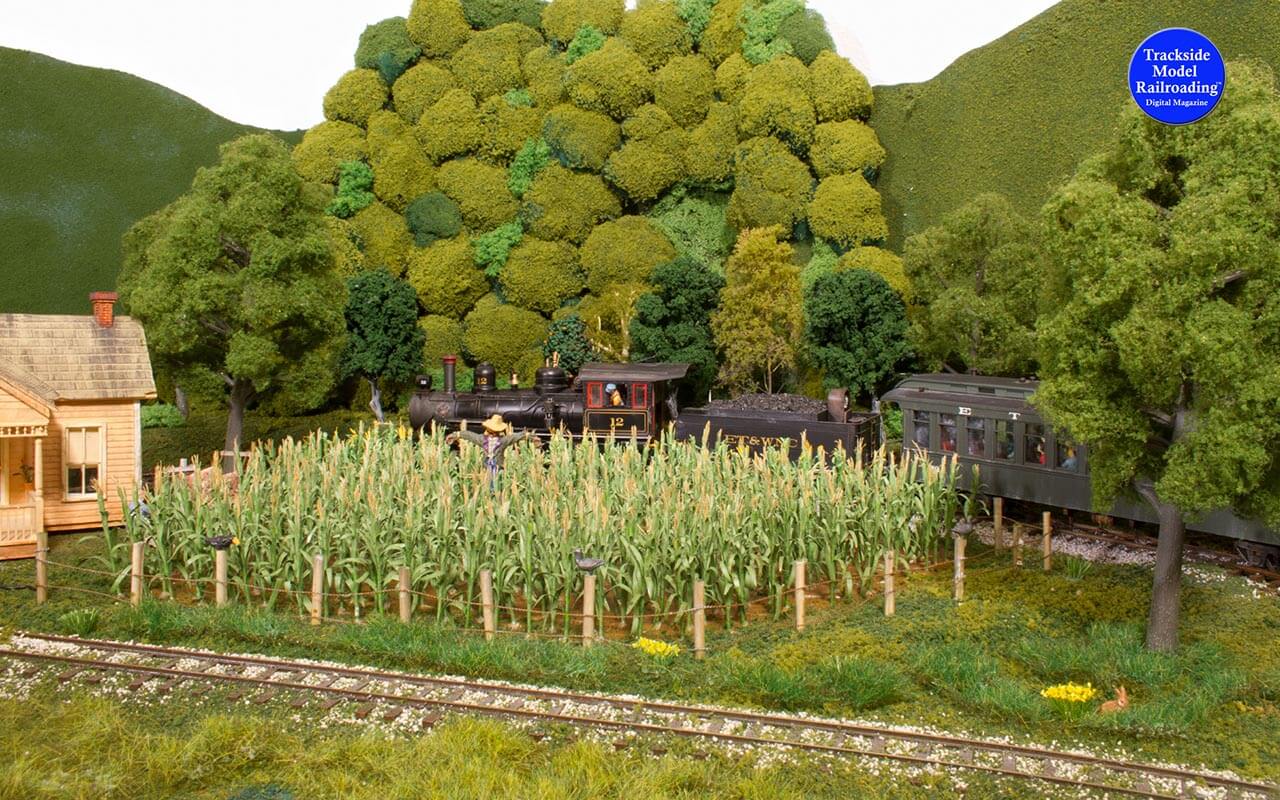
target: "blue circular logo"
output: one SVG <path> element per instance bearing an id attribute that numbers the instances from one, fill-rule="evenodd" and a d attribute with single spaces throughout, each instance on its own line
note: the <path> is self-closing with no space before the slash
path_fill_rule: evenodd
<path id="1" fill-rule="evenodd" d="M 1142 111 L 1159 122 L 1174 125 L 1196 122 L 1211 112 L 1220 100 L 1225 84 L 1225 66 L 1220 52 L 1208 38 L 1196 31 L 1184 28 L 1169 28 L 1151 35 L 1134 51 L 1129 70 L 1129 83 L 1132 96 Z"/>

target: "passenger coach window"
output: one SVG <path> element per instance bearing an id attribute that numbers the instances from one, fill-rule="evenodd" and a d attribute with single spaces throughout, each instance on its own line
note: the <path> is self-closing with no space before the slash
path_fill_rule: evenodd
<path id="1" fill-rule="evenodd" d="M 1045 438 L 1045 426 L 1041 424 L 1026 424 L 1024 461 L 1029 464 L 1046 465 Z"/>
<path id="2" fill-rule="evenodd" d="M 1077 471 L 1078 467 L 1078 459 L 1076 447 L 1069 443 L 1059 442 L 1056 446 L 1056 457 L 1055 462 L 1058 468 L 1069 471 Z"/>
<path id="3" fill-rule="evenodd" d="M 930 444 L 930 414 L 926 411 L 916 410 L 912 412 L 912 422 L 913 426 L 912 441 L 921 448 L 928 449 Z"/>
<path id="4" fill-rule="evenodd" d="M 1015 454 L 1015 436 L 1012 423 L 1007 420 L 996 420 L 994 429 L 995 451 L 995 458 L 1010 461 L 1014 460 Z"/>
<path id="5" fill-rule="evenodd" d="M 941 450 L 948 452 L 954 452 L 956 449 L 956 425 L 955 416 L 951 414 L 939 414 L 939 422 L 941 441 Z"/>
<path id="6" fill-rule="evenodd" d="M 966 417 L 966 434 L 967 438 L 966 451 L 969 456 L 981 458 L 986 458 L 985 441 L 985 420 L 981 418 Z"/>

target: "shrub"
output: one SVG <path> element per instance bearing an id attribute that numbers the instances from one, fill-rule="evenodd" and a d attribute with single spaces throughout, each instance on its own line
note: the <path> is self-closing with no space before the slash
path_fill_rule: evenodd
<path id="1" fill-rule="evenodd" d="M 340 165 L 346 162 L 362 160 L 367 157 L 365 132 L 357 126 L 345 122 L 325 121 L 309 129 L 292 152 L 292 162 L 301 177 L 308 181 L 336 184 Z"/>
<path id="2" fill-rule="evenodd" d="M 577 244 L 582 243 L 598 223 L 618 216 L 621 212 L 620 202 L 599 176 L 575 173 L 556 164 L 551 164 L 539 173 L 525 196 L 521 214 L 526 221 L 526 229 L 536 237 L 546 239 L 562 239 Z"/>
<path id="3" fill-rule="evenodd" d="M 374 182 L 374 175 L 372 169 L 362 161 L 350 161 L 341 165 L 339 171 L 339 184 L 336 196 L 326 209 L 327 213 L 340 218 L 347 219 L 375 201 L 374 194 L 370 191 Z"/>
<path id="4" fill-rule="evenodd" d="M 812 165 L 819 178 L 825 178 L 836 174 L 860 172 L 870 180 L 874 178 L 887 155 L 872 128 L 859 120 L 822 123 L 817 126 L 813 145 L 810 153 Z"/>
<path id="5" fill-rule="evenodd" d="M 598 50 L 604 45 L 606 38 L 598 29 L 589 25 L 583 25 L 578 30 L 569 44 L 564 55 L 564 64 L 572 64 L 583 57 Z"/>
<path id="6" fill-rule="evenodd" d="M 512 107 L 521 108 L 533 107 L 534 101 L 532 95 L 526 88 L 520 87 L 509 91 L 504 94 L 502 99 Z"/>
<path id="7" fill-rule="evenodd" d="M 559 308 L 566 299 L 578 295 L 582 290 L 584 283 L 578 260 L 578 250 L 565 242 L 550 242 L 529 238 L 511 251 L 500 279 L 504 296 L 513 304 L 548 314 Z"/>
<path id="8" fill-rule="evenodd" d="M 888 226 L 882 213 L 879 195 L 860 174 L 830 176 L 819 183 L 809 207 L 809 223 L 814 234 L 829 240 L 846 249 L 883 240 L 888 236 Z"/>
<path id="9" fill-rule="evenodd" d="M 718 272 L 722 269 L 723 261 L 733 241 L 732 231 L 727 227 L 725 211 L 727 196 L 714 194 L 711 199 L 674 192 L 661 201 L 651 212 L 650 217 L 655 227 L 662 231 L 672 243 L 679 257 L 690 259 Z"/>
<path id="10" fill-rule="evenodd" d="M 699 54 L 671 59 L 656 72 L 654 83 L 654 102 L 671 116 L 673 120 L 683 128 L 698 124 L 704 119 L 715 96 L 716 74 L 708 60 Z"/>
<path id="11" fill-rule="evenodd" d="M 175 428 L 183 426 L 186 421 L 182 414 L 176 406 L 164 403 L 142 405 L 140 410 L 141 418 L 141 425 L 142 429 L 165 428 Z"/>
<path id="12" fill-rule="evenodd" d="M 537 361 L 542 361 L 539 347 L 547 335 L 548 321 L 535 312 L 500 302 L 495 295 L 489 294 L 480 299 L 466 318 L 464 325 L 464 347 L 472 363 L 487 362 L 493 364 L 499 375 L 506 375 L 523 359 L 527 364 L 529 352 L 535 353 Z"/>
<path id="13" fill-rule="evenodd" d="M 423 50 L 409 37 L 405 17 L 392 17 L 366 27 L 360 38 L 355 57 L 355 65 L 360 68 L 377 70 L 386 84 L 391 86 L 421 54 Z"/>
<path id="14" fill-rule="evenodd" d="M 553 155 L 565 166 L 578 169 L 588 169 L 599 173 L 609 156 L 621 143 L 620 126 L 606 115 L 581 109 L 569 104 L 560 104 L 548 113 L 543 124 L 543 137 L 550 147 Z"/>
<path id="15" fill-rule="evenodd" d="M 531 50 L 523 59 L 522 70 L 528 91 L 532 96 L 536 106 L 549 109 L 560 103 L 564 96 L 562 81 L 563 74 L 566 67 L 563 61 L 553 49 L 548 47 Z"/>
<path id="16" fill-rule="evenodd" d="M 599 357 L 607 361 L 622 362 L 629 360 L 631 352 L 630 324 L 635 315 L 635 307 L 638 299 L 651 289 L 646 283 L 614 284 L 605 287 L 599 295 L 586 295 L 572 312 L 580 316 L 586 325 L 585 334 Z"/>
<path id="17" fill-rule="evenodd" d="M 551 149 L 544 139 L 539 137 L 527 140 L 511 162 L 508 174 L 508 188 L 514 197 L 522 199 L 536 176 L 549 163 L 551 156 Z"/>
<path id="18" fill-rule="evenodd" d="M 610 157 L 605 170 L 606 177 L 634 202 L 641 203 L 655 199 L 669 188 L 679 182 L 685 174 L 685 153 L 689 136 L 680 128 L 662 133 L 651 139 L 631 140 Z"/>
<path id="19" fill-rule="evenodd" d="M 425 155 L 437 164 L 449 158 L 468 154 L 482 143 L 484 133 L 475 101 L 469 92 L 463 89 L 454 89 L 447 92 L 433 105 L 423 112 L 414 131 Z"/>
<path id="20" fill-rule="evenodd" d="M 458 83 L 452 73 L 436 64 L 426 61 L 422 61 L 408 69 L 392 86 L 392 99 L 397 113 L 409 124 L 416 124 L 426 109 L 432 106 L 451 90 L 458 88 Z"/>
<path id="21" fill-rule="evenodd" d="M 460 320 L 490 288 L 484 273 L 475 266 L 470 244 L 465 236 L 452 239 L 439 241 L 424 249 L 415 250 L 410 260 L 407 277 L 417 294 L 420 303 L 427 313 Z"/>
<path id="22" fill-rule="evenodd" d="M 796 154 L 806 154 L 813 140 L 816 123 L 816 114 L 811 96 L 811 75 L 801 62 L 791 56 L 782 56 L 752 70 L 748 77 L 739 108 L 739 127 L 744 136 L 773 136 L 788 144 Z"/>
<path id="23" fill-rule="evenodd" d="M 366 270 L 366 266 L 364 256 L 360 249 L 359 236 L 352 225 L 347 221 L 327 215 L 326 220 L 327 234 L 334 260 L 334 268 L 336 273 L 343 278 L 349 278 Z"/>
<path id="24" fill-rule="evenodd" d="M 98 628 L 100 624 L 100 611 L 95 608 L 81 608 L 64 613 L 58 619 L 58 627 L 64 634 L 85 637 L 91 636 Z M 177 412 L 172 406 L 143 406 L 144 420 L 146 408 L 167 408 Z M 177 415 L 181 421 L 181 414 Z M 143 428 L 147 427 L 144 422 Z"/>
<path id="25" fill-rule="evenodd" d="M 905 305 L 910 306 L 914 299 L 914 292 L 902 258 L 890 251 L 877 247 L 857 247 L 840 257 L 836 270 L 862 269 L 880 276 L 898 295 Z"/>
<path id="26" fill-rule="evenodd" d="M 442 362 L 443 357 L 447 355 L 459 355 L 463 349 L 463 326 L 460 321 L 440 315 L 428 315 L 418 319 L 418 324 L 425 336 L 423 355 L 424 362 L 428 369 L 433 369 Z"/>
<path id="27" fill-rule="evenodd" d="M 648 282 L 655 267 L 676 258 L 675 247 L 646 217 L 628 216 L 598 226 L 587 239 L 582 249 L 582 264 L 587 276 L 587 287 L 594 294 L 601 295 L 610 284 L 643 284 Z"/>
<path id="28" fill-rule="evenodd" d="M 482 30 L 496 27 L 506 23 L 519 23 L 532 28 L 539 28 L 541 20 L 541 16 L 546 5 L 545 0 L 462 0 L 462 9 L 467 22 L 475 29 Z"/>
<path id="29" fill-rule="evenodd" d="M 339 80 L 326 94 L 323 101 L 324 114 L 327 120 L 349 122 L 362 127 L 366 124 L 371 114 L 383 107 L 389 98 L 387 85 L 377 71 L 370 69 L 354 69 L 343 75 Z"/>
<path id="30" fill-rule="evenodd" d="M 499 95 L 522 86 L 521 62 L 526 51 L 521 40 L 528 41 L 527 34 L 520 30 L 523 26 L 509 24 L 498 28 L 477 33 L 450 57 L 450 69 L 461 85 L 469 89 L 476 100 L 481 101 L 493 95 Z M 536 31 L 524 29 L 540 44 L 541 38 Z"/>
<path id="31" fill-rule="evenodd" d="M 779 35 L 782 22 L 790 16 L 804 8 L 804 0 L 753 0 L 744 4 L 741 19 L 744 36 L 742 51 L 748 62 L 757 65 L 765 64 L 782 55 L 791 54 L 793 50 L 791 43 Z"/>
<path id="32" fill-rule="evenodd" d="M 419 247 L 428 247 L 438 239 L 451 239 L 461 232 L 463 220 L 460 208 L 454 201 L 441 192 L 437 191 L 420 196 L 409 205 L 405 213 L 405 217 L 408 229 L 413 235 L 415 244 Z"/>
<path id="33" fill-rule="evenodd" d="M 739 53 L 735 53 L 721 63 L 715 73 L 715 85 L 716 93 L 721 101 L 737 105 L 741 100 L 753 68 Z"/>
<path id="34" fill-rule="evenodd" d="M 644 2 L 625 15 L 620 30 L 620 36 L 641 59 L 650 70 L 657 69 L 674 57 L 689 53 L 692 47 L 692 37 L 686 24 L 673 2 Z"/>
<path id="35" fill-rule="evenodd" d="M 523 238 L 523 227 L 517 220 L 500 226 L 472 240 L 473 253 L 476 265 L 483 269 L 487 277 L 494 279 L 499 276 L 508 259 L 510 252 Z"/>
<path id="36" fill-rule="evenodd" d="M 371 120 L 370 149 L 370 161 L 374 171 L 373 191 L 381 201 L 394 210 L 403 212 L 412 200 L 436 189 L 436 168 L 422 153 L 416 139 L 406 126 L 403 133 L 396 137 L 378 141 L 375 146 Z"/>
<path id="37" fill-rule="evenodd" d="M 829 243 L 819 237 L 815 237 L 812 247 L 810 257 L 802 269 L 800 278 L 802 291 L 807 293 L 819 277 L 835 272 L 841 256 Z"/>
<path id="38" fill-rule="evenodd" d="M 710 316 L 717 308 L 725 280 L 702 263 L 684 256 L 657 267 L 650 276 L 657 289 L 637 299 L 635 316 L 630 326 L 633 348 L 632 357 L 638 361 L 690 363 L 690 370 L 680 388 L 681 398 L 686 402 L 705 397 L 713 384 L 718 367 L 715 346 L 710 326 Z"/>
<path id="39" fill-rule="evenodd" d="M 479 114 L 484 136 L 479 152 L 485 159 L 507 164 L 521 149 L 528 140 L 540 137 L 544 113 L 535 107 L 512 105 L 506 98 L 493 96 L 480 106 Z"/>
<path id="40" fill-rule="evenodd" d="M 614 35 L 620 30 L 625 10 L 623 0 L 553 0 L 544 10 L 541 17 L 542 29 L 550 40 L 563 46 L 568 43 L 582 26 L 589 25 L 608 35 Z"/>
<path id="41" fill-rule="evenodd" d="M 565 90 L 571 101 L 580 108 L 607 114 L 620 121 L 651 98 L 653 79 L 642 59 L 619 39 L 610 38 L 599 51 L 589 54 L 568 67 L 564 75 Z"/>
<path id="42" fill-rule="evenodd" d="M 712 8 L 709 21 L 700 40 L 700 51 L 710 59 L 713 64 L 720 64 L 732 55 L 740 52 L 744 36 L 740 23 L 744 0 L 718 0 Z"/>
<path id="43" fill-rule="evenodd" d="M 874 394 L 879 385 L 892 376 L 896 365 L 909 354 L 906 338 L 907 324 L 903 301 L 882 277 L 865 270 L 855 269 L 832 273 L 819 278 L 804 299 L 804 337 L 812 359 L 825 373 L 825 384 L 828 388 L 845 387 L 863 394 Z"/>
<path id="44" fill-rule="evenodd" d="M 570 313 L 551 323 L 542 350 L 543 357 L 549 360 L 559 356 L 559 365 L 572 375 L 578 373 L 583 364 L 591 362 L 595 357 L 594 348 L 586 335 L 586 325 L 578 313 Z"/>
<path id="45" fill-rule="evenodd" d="M 725 183 L 733 176 L 738 139 L 737 134 L 737 116 L 734 107 L 724 103 L 713 103 L 705 120 L 691 132 L 685 154 L 686 175 L 690 183 L 706 186 L 717 186 Z"/>
<path id="46" fill-rule="evenodd" d="M 822 16 L 818 11 L 810 8 L 801 8 L 782 20 L 778 27 L 777 35 L 788 42 L 792 53 L 805 64 L 809 65 L 823 52 L 835 52 L 835 45 Z"/>
<path id="47" fill-rule="evenodd" d="M 622 123 L 622 133 L 625 138 L 631 140 L 643 140 L 652 139 L 663 133 L 677 127 L 668 113 L 654 104 L 646 104 L 638 109 Z"/>
<path id="48" fill-rule="evenodd" d="M 507 174 L 505 169 L 472 159 L 449 161 L 440 167 L 437 178 L 441 189 L 460 206 L 465 223 L 472 229 L 480 231 L 492 229 L 514 218 L 520 207 L 507 189 Z"/>
<path id="49" fill-rule="evenodd" d="M 726 215 L 731 225 L 738 229 L 767 227 L 779 224 L 789 230 L 804 217 L 812 186 L 812 177 L 806 165 L 792 154 L 784 144 L 770 137 L 759 137 L 748 141 L 739 146 L 735 156 L 735 186 Z"/>
<path id="50" fill-rule="evenodd" d="M 873 92 L 865 76 L 846 59 L 833 52 L 827 51 L 818 55 L 811 65 L 812 85 L 821 89 L 813 98 L 819 122 L 833 122 L 856 118 L 865 120 L 871 115 L 873 101 Z"/>
<path id="51" fill-rule="evenodd" d="M 410 36 L 421 47 L 424 54 L 431 59 L 448 56 L 468 40 L 472 33 L 459 0 L 414 0 L 407 21 L 407 29 Z"/>
<path id="52" fill-rule="evenodd" d="M 384 267 L 397 277 L 404 273 L 408 255 L 413 246 L 412 239 L 405 225 L 404 218 L 383 204 L 375 202 L 353 216 L 350 221 L 352 228 L 358 236 L 365 262 L 368 268 Z"/>

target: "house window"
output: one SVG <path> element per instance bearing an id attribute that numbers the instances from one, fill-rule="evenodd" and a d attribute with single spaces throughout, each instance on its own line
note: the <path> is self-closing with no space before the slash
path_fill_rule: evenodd
<path id="1" fill-rule="evenodd" d="M 103 455 L 103 428 L 99 426 L 67 427 L 64 460 L 66 479 L 66 499 L 91 499 L 96 497 L 97 484 L 102 473 Z"/>

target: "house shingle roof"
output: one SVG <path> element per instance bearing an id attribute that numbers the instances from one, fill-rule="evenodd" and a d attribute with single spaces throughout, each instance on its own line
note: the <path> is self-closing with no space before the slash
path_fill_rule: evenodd
<path id="1" fill-rule="evenodd" d="M 102 328 L 91 316 L 0 314 L 0 362 L 8 379 L 25 386 L 34 394 L 49 400 L 154 399 L 155 388 L 144 332 L 140 323 L 129 317 L 116 316 L 112 328 Z"/>

